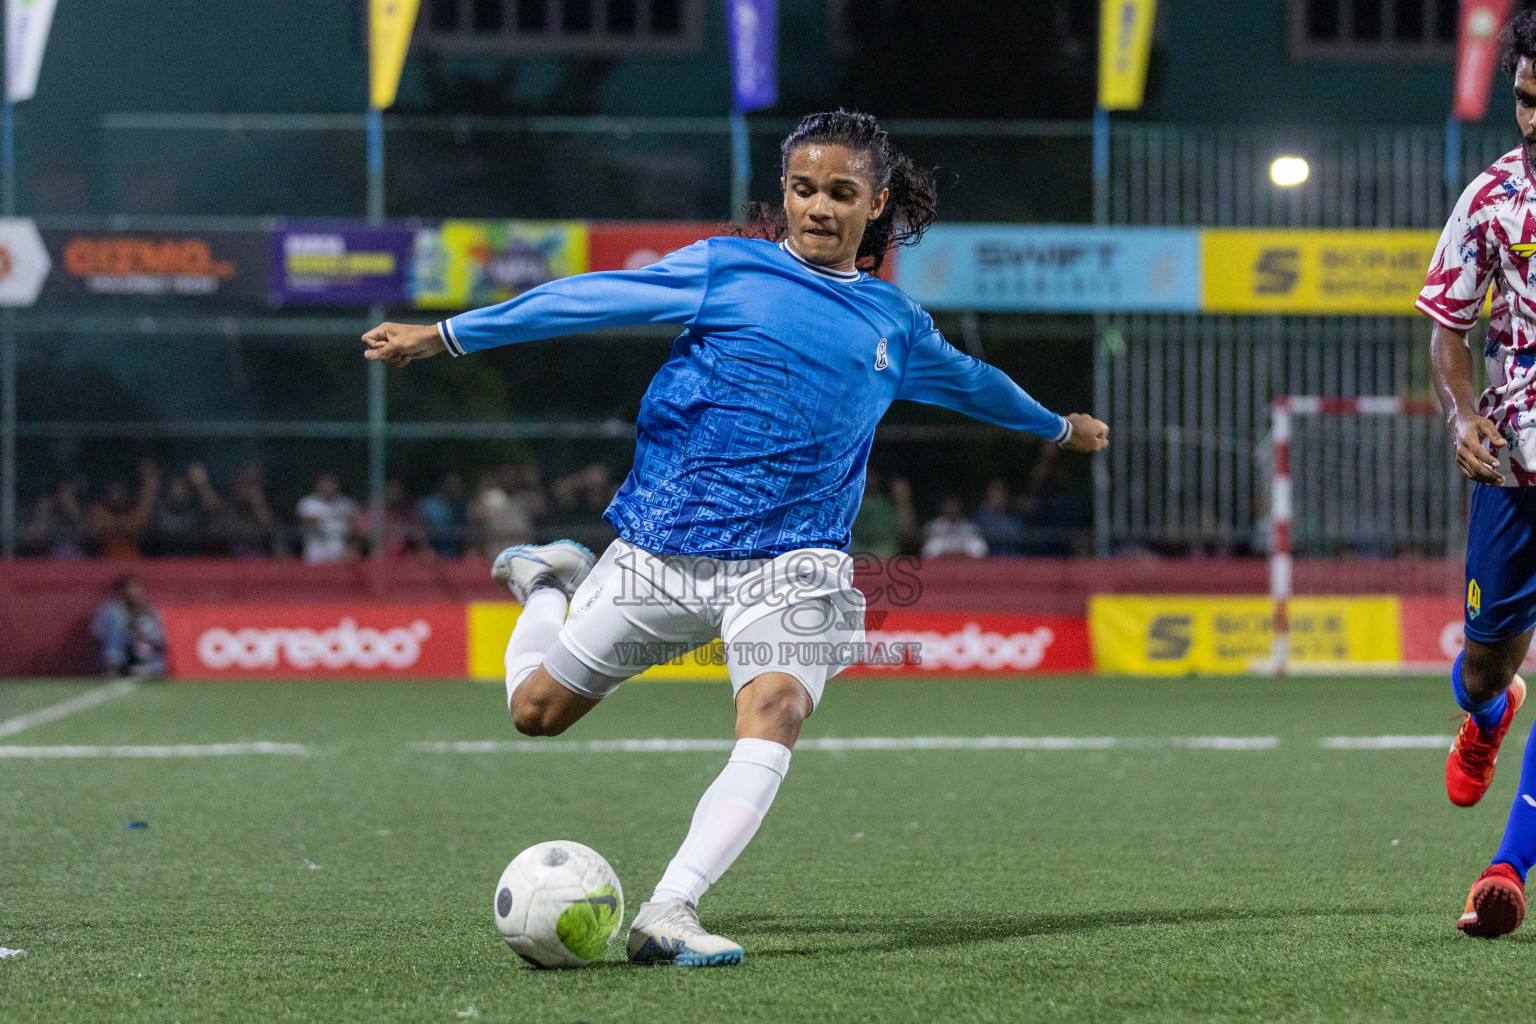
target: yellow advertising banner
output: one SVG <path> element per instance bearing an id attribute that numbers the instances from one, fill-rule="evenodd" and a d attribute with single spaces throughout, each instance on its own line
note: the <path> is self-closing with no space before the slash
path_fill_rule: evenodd
<path id="1" fill-rule="evenodd" d="M 1202 308 L 1209 313 L 1244 313 L 1410 315 L 1423 284 L 1439 237 L 1435 231 L 1309 230 L 1239 230 L 1213 229 L 1201 231 L 1203 278 Z"/>
<path id="2" fill-rule="evenodd" d="M 1142 106 L 1155 11 L 1155 0 L 1101 0 L 1099 87 L 1099 105 L 1107 110 L 1135 110 Z"/>
<path id="3" fill-rule="evenodd" d="M 370 106 L 380 110 L 386 109 L 394 103 L 403 66 L 419 8 L 419 0 L 369 0 L 369 52 Z"/>
<path id="4" fill-rule="evenodd" d="M 1247 672 L 1272 654 L 1272 602 L 1262 597 L 1164 596 L 1102 595 L 1090 600 L 1089 622 L 1095 667 L 1099 672 L 1142 675 L 1239 674 Z M 1297 665 L 1389 665 L 1402 661 L 1400 610 L 1395 596 L 1294 598 L 1290 603 L 1291 661 Z"/>
<path id="5" fill-rule="evenodd" d="M 505 675 L 504 658 L 505 650 L 521 609 L 515 602 L 471 602 L 467 608 L 468 666 L 472 678 L 484 680 L 503 680 Z M 730 678 L 724 664 L 724 650 L 718 640 L 667 664 L 655 667 L 640 675 L 637 679 L 694 682 L 725 682 Z"/>
<path id="6" fill-rule="evenodd" d="M 547 281 L 587 272 L 589 261 L 589 228 L 585 221 L 506 221 L 446 220 L 437 228 L 418 231 L 415 244 L 413 294 L 417 308 L 473 308 L 502 302 Z"/>

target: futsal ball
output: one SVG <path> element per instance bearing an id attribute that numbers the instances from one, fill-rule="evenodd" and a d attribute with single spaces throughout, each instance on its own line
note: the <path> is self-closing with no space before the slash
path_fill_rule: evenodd
<path id="1" fill-rule="evenodd" d="M 540 968 L 573 968 L 587 966 L 601 958 L 623 921 L 623 897 L 619 879 L 605 859 L 594 850 L 573 841 L 559 840 L 541 843 L 524 850 L 506 867 L 497 885 L 494 901 L 495 924 L 510 948 L 528 963 Z"/>

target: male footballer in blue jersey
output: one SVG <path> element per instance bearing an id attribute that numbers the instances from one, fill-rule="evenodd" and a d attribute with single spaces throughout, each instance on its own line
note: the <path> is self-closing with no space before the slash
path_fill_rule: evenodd
<path id="1" fill-rule="evenodd" d="M 642 270 L 585 274 L 544 284 L 504 303 L 428 325 L 381 324 L 363 336 L 366 357 L 395 367 L 448 350 L 452 355 L 598 328 L 649 323 L 682 324 L 668 361 L 651 382 L 639 412 L 634 466 L 605 515 L 620 536 L 599 559 L 574 542 L 508 548 L 492 569 L 524 606 L 506 653 L 508 704 L 518 731 L 539 737 L 561 734 L 627 679 L 684 651 L 722 638 L 735 697 L 737 742 L 727 764 L 699 802 L 686 839 L 631 925 L 627 953 L 634 962 L 710 966 L 741 963 L 741 946 L 700 926 L 696 902 L 747 846 L 775 797 L 803 722 L 820 700 L 827 679 L 855 660 L 863 643 L 863 607 L 847 551 L 876 425 L 895 398 L 941 405 L 991 423 L 1035 434 L 1078 452 L 1104 449 L 1109 428 L 1089 415 L 1051 413 L 998 370 L 954 349 L 910 297 L 872 274 L 893 246 L 915 242 L 936 217 L 934 180 L 896 150 L 873 116 L 839 111 L 807 116 L 782 144 L 783 209 L 755 208 L 760 228 L 783 241 L 723 236 L 695 243 Z"/>

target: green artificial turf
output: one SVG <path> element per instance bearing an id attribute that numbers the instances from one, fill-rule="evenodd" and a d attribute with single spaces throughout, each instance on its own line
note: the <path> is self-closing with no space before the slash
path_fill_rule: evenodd
<path id="1" fill-rule="evenodd" d="M 762 832 L 701 906 L 704 922 L 744 944 L 746 964 L 728 969 L 628 968 L 617 943 L 599 968 L 536 973 L 505 949 L 492 924 L 493 885 L 518 850 L 545 839 L 571 838 L 599 849 L 619 872 L 631 915 L 679 843 L 698 797 L 724 763 L 724 753 L 423 753 L 412 741 L 513 739 L 498 685 L 156 685 L 0 740 L 0 745 L 197 744 L 262 740 L 309 745 L 309 756 L 248 755 L 199 759 L 0 759 L 0 946 L 26 949 L 25 957 L 0 960 L 0 1021 L 40 1021 L 837 1021 L 1528 1020 L 1536 994 L 1536 930 L 1490 943 L 1464 938 L 1452 928 L 1468 888 L 1497 844 L 1516 785 L 1524 729 L 1510 739 L 1493 793 L 1474 810 L 1453 809 L 1442 792 L 1443 749 L 1329 750 L 1319 737 L 1451 733 L 1453 706 L 1441 679 L 834 682 L 805 736 L 1279 737 L 1274 750 L 1222 750 L 1153 745 L 1096 750 L 799 751 Z M 730 736 L 729 691 L 720 686 L 647 684 L 624 688 L 565 739 Z M 0 683 L 0 719 L 27 713 L 97 684 Z"/>

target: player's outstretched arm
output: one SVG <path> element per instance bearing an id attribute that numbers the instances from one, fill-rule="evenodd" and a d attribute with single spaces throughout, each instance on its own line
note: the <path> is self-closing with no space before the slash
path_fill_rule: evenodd
<path id="1" fill-rule="evenodd" d="M 1453 329 L 1436 320 L 1431 334 L 1431 367 L 1436 392 L 1452 436 L 1457 466 L 1471 481 L 1499 486 L 1504 482 L 1498 460 L 1491 450 L 1504 447 L 1507 443 L 1494 423 L 1477 412 L 1473 378 L 1473 359 L 1467 343 L 1467 331 Z"/>
<path id="2" fill-rule="evenodd" d="M 369 360 L 381 361 L 392 368 L 399 369 L 414 360 L 427 358 L 446 351 L 446 345 L 436 325 L 413 325 L 384 322 L 361 336 L 365 346 L 364 357 Z"/>

